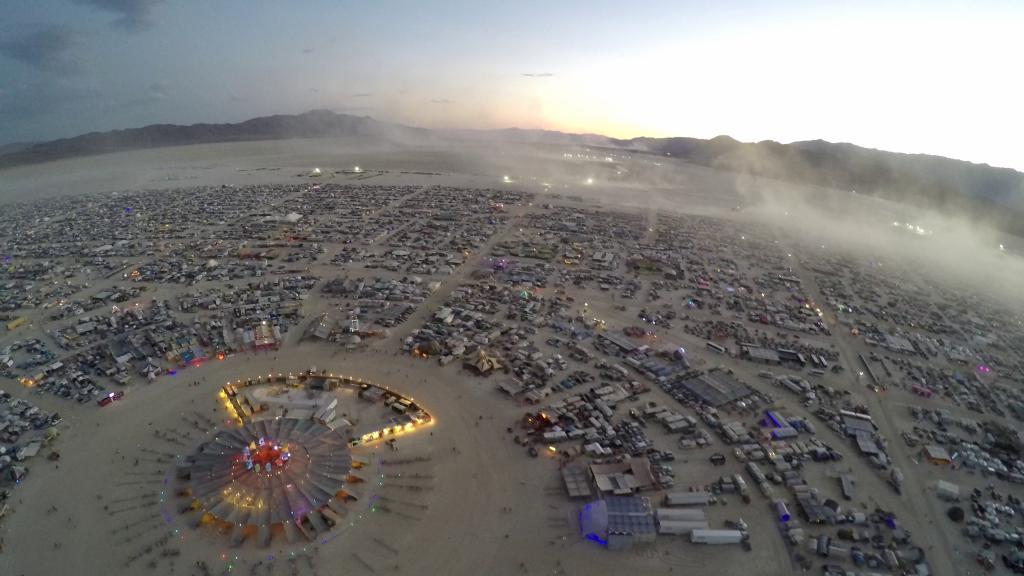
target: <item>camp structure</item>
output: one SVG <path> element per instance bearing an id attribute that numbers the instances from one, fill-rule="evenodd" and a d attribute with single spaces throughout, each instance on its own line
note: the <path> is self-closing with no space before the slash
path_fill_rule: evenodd
<path id="1" fill-rule="evenodd" d="M 464 367 L 480 375 L 487 375 L 501 368 L 502 366 L 498 359 L 489 354 L 480 348 L 477 353 L 467 358 L 464 363 Z"/>
<path id="2" fill-rule="evenodd" d="M 653 510 L 650 502 L 647 498 L 638 496 L 610 496 L 602 500 L 594 501 L 583 506 L 579 514 L 580 526 L 584 538 L 597 542 L 612 550 L 624 550 L 655 542 L 657 532 Z"/>

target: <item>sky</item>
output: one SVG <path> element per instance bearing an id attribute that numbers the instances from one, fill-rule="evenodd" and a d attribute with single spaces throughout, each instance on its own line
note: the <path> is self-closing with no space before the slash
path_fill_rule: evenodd
<path id="1" fill-rule="evenodd" d="M 234 122 L 261 115 L 326 109 L 425 127 L 466 128 L 539 128 L 615 136 L 687 136 L 707 138 L 725 134 L 744 141 L 825 139 L 902 152 L 935 154 L 1024 170 L 1024 112 L 1024 78 L 1019 60 L 1024 51 L 1024 1 L 927 2 L 718 0 L 544 2 L 479 0 L 462 2 L 303 0 L 8 0 L 0 4 L 0 143 L 44 140 L 87 132 L 160 123 Z"/>

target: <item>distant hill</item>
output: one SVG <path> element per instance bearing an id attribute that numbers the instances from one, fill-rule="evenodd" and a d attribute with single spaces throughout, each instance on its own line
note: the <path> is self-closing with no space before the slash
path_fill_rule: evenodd
<path id="1" fill-rule="evenodd" d="M 918 199 L 947 202 L 963 196 L 1010 206 L 1024 202 L 1024 174 L 1008 168 L 999 168 L 936 156 L 888 152 L 842 143 L 832 143 L 820 140 L 781 144 L 776 142 L 742 143 L 725 135 L 709 140 L 686 138 L 650 139 L 640 138 L 631 141 L 643 145 L 651 151 L 722 169 L 745 172 L 775 178 L 902 199 Z"/>
<path id="2" fill-rule="evenodd" d="M 651 152 L 725 170 L 844 190 L 852 190 L 897 201 L 937 208 L 945 212 L 989 219 L 998 227 L 1018 235 L 1024 235 L 1024 172 L 930 155 L 887 152 L 843 143 L 832 143 L 820 140 L 782 144 L 771 141 L 744 144 L 725 135 L 708 140 L 689 138 L 637 138 L 629 142 Z"/>
<path id="3" fill-rule="evenodd" d="M 2 156 L 23 150 L 33 145 L 33 143 L 18 142 L 16 143 L 11 143 L 3 145 L 0 145 L 0 156 Z"/>
<path id="4" fill-rule="evenodd" d="M 377 121 L 372 118 L 333 113 L 325 110 L 315 110 L 297 115 L 276 115 L 256 118 L 233 124 L 197 124 L 189 125 L 157 124 L 139 128 L 88 133 L 78 136 L 30 145 L 5 154 L 0 152 L 0 168 L 44 162 L 75 157 L 133 150 L 195 144 L 303 138 L 351 136 L 407 136 L 428 134 L 426 130 Z"/>
<path id="5" fill-rule="evenodd" d="M 893 153 L 842 143 L 830 143 L 821 140 L 783 144 L 771 141 L 743 143 L 724 135 L 708 140 L 692 138 L 638 138 L 623 140 L 588 134 L 572 134 L 541 130 L 427 130 L 317 109 L 303 114 L 260 117 L 234 124 L 152 125 L 140 128 L 88 134 L 41 143 L 0 146 L 0 168 L 82 156 L 140 149 L 204 143 L 348 136 L 370 136 L 403 140 L 439 137 L 478 138 L 520 142 L 579 145 L 622 148 L 671 157 L 706 166 L 798 183 L 824 186 L 940 208 L 945 211 L 990 219 L 999 227 L 1024 236 L 1024 174 L 1013 170 L 934 156 Z"/>

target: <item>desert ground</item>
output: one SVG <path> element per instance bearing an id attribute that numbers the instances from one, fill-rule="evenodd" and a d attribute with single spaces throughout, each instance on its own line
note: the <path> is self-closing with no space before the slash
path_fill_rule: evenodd
<path id="1" fill-rule="evenodd" d="M 576 504 L 565 497 L 557 458 L 544 453 L 535 460 L 514 444 L 508 431 L 527 409 L 497 392 L 493 381 L 398 352 L 397 344 L 436 310 L 475 267 L 468 262 L 387 339 L 349 352 L 327 343 L 300 342 L 296 330 L 278 351 L 242 353 L 131 387 L 124 400 L 98 410 L 93 403 L 80 407 L 4 380 L 1 387 L 63 417 L 58 463 L 36 458 L 27 479 L 12 492 L 16 510 L 1 525 L 0 575 L 208 574 L 453 574 L 710 574 L 754 576 L 797 573 L 771 511 L 760 495 L 747 507 L 735 495 L 708 510 L 713 525 L 741 518 L 750 524 L 752 550 L 692 545 L 678 538 L 659 538 L 656 545 L 633 552 L 609 552 L 579 537 Z M 800 199 L 817 192 L 642 155 L 604 161 L 604 152 L 561 146 L 460 144 L 437 147 L 345 140 L 302 140 L 204 145 L 106 155 L 10 169 L 0 173 L 0 200 L 11 202 L 68 195 L 187 186 L 310 182 L 306 175 L 315 166 L 328 173 L 360 166 L 363 171 L 383 171 L 368 183 L 431 186 L 500 187 L 507 175 L 511 186 L 560 205 L 609 207 L 656 218 L 659 210 L 745 221 L 768 214 L 779 224 L 781 242 L 805 249 L 786 232 L 788 210 L 806 209 Z M 350 525 L 337 529 L 324 541 L 290 546 L 277 542 L 267 551 L 248 543 L 232 549 L 221 534 L 185 526 L 175 517 L 169 480 L 175 461 L 202 437 L 208 419 L 221 424 L 228 417 L 216 394 L 225 382 L 262 374 L 301 371 L 314 367 L 375 381 L 413 397 L 434 416 L 434 424 L 399 438 L 396 452 L 381 443 L 352 450 L 369 458 L 374 479 Z M 894 452 L 911 488 L 898 498 L 863 460 L 854 457 L 807 473 L 838 493 L 833 477 L 841 471 L 856 473 L 862 501 L 892 510 L 928 551 L 935 575 L 979 573 L 970 560 L 961 558 L 956 532 L 944 524 L 934 499 L 913 487 L 933 480 L 900 446 Z M 917 402 L 908 397 L 880 397 L 853 382 L 851 372 L 825 376 L 831 385 L 849 388 L 878 415 L 881 427 L 895 446 L 906 415 L 899 402 Z M 677 490 L 708 484 L 724 472 L 742 472 L 742 465 L 732 460 L 724 470 L 709 465 L 708 455 L 726 449 L 719 445 L 680 453 L 675 462 Z M 838 190 L 820 193 L 818 210 L 871 214 L 881 227 L 913 210 Z M 575 297 L 590 302 L 592 313 L 619 327 L 634 323 L 638 305 L 622 311 L 597 290 L 580 290 Z M 688 347 L 696 365 L 707 367 L 721 361 L 703 349 L 703 341 L 677 329 L 660 332 L 660 337 Z M 751 387 L 771 393 L 756 366 L 738 363 L 732 367 Z M 861 344 L 841 334 L 833 339 L 845 364 L 853 366 Z M 334 305 L 316 294 L 303 305 L 307 319 Z M 765 191 L 793 194 L 768 207 L 751 207 Z M 645 399 L 671 404 L 672 398 L 655 387 Z M 782 399 L 788 413 L 808 415 L 798 401 Z M 671 437 L 651 430 L 652 439 L 673 446 Z M 838 445 L 844 441 L 826 428 L 820 434 Z M 1 345 L 27 334 L 0 334 Z M 490 240 L 491 245 L 513 233 L 511 227 Z M 595 155 L 593 160 L 578 160 L 565 155 Z M 371 511 L 373 498 L 388 505 Z M 399 473 L 419 480 L 397 481 Z M 173 293 L 158 287 L 154 296 Z"/>

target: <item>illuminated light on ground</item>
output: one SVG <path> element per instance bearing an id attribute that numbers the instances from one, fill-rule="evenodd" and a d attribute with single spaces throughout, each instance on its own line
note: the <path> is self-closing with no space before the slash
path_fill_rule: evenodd
<path id="1" fill-rule="evenodd" d="M 510 183 L 512 182 L 511 178 L 507 175 L 504 175 L 503 178 L 503 182 L 506 183 Z"/>
<path id="2" fill-rule="evenodd" d="M 585 182 L 586 185 L 592 185 L 594 181 L 593 178 L 588 177 Z"/>
<path id="3" fill-rule="evenodd" d="M 893 221 L 893 227 L 906 229 L 908 231 L 921 236 L 929 236 L 933 234 L 933 232 L 913 223 L 907 222 L 902 223 L 898 221 Z"/>

